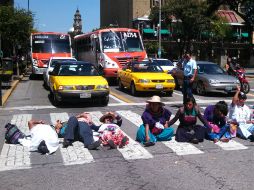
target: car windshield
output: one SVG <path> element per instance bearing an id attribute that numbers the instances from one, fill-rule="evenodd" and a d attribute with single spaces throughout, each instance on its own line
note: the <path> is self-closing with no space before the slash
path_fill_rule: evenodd
<path id="1" fill-rule="evenodd" d="M 147 63 L 149 64 L 140 63 L 142 64 L 133 64 L 131 69 L 133 73 L 134 72 L 147 72 L 151 73 L 149 72 L 154 73 L 163 73 L 163 69 L 158 65 L 157 64 L 153 64 Z"/>
<path id="2" fill-rule="evenodd" d="M 169 60 L 152 60 L 155 62 L 159 65 L 162 66 L 174 66 L 172 62 Z"/>
<path id="3" fill-rule="evenodd" d="M 72 64 L 68 65 L 64 64 L 65 65 L 61 65 L 59 71 L 59 76 L 99 76 L 99 74 L 98 72 L 93 65 L 87 64 Z"/>
<path id="4" fill-rule="evenodd" d="M 66 61 L 75 61 L 72 59 L 54 59 L 53 61 L 52 59 L 52 63 L 51 61 L 50 67 L 54 68 L 54 67 L 57 62 Z"/>
<path id="5" fill-rule="evenodd" d="M 198 64 L 198 72 L 199 74 L 203 74 L 218 75 L 223 74 L 225 73 L 221 67 L 220 67 L 216 64 Z"/>

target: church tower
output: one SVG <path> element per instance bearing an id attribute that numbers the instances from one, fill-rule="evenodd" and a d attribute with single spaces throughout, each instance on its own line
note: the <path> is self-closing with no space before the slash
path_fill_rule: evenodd
<path id="1" fill-rule="evenodd" d="M 82 32 L 82 22 L 81 15 L 78 9 L 77 9 L 75 14 L 74 17 L 74 21 L 73 26 L 75 35 L 83 33 Z"/>

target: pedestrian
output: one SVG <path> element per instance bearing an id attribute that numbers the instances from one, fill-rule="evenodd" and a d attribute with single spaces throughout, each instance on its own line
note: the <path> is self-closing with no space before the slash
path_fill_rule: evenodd
<path id="1" fill-rule="evenodd" d="M 211 132 L 210 130 L 208 133 L 208 137 L 209 139 L 214 141 L 214 143 L 217 143 L 219 140 L 223 142 L 227 142 L 234 136 L 231 136 L 230 130 L 230 126 L 227 122 L 228 106 L 226 102 L 224 101 L 220 101 L 214 105 L 211 105 L 207 106 L 204 112 L 204 117 L 209 123 Z"/>
<path id="2" fill-rule="evenodd" d="M 246 139 L 250 139 L 252 142 L 254 139 L 254 121 L 251 120 L 251 112 L 250 108 L 246 105 L 245 106 L 245 102 L 247 98 L 246 94 L 240 91 L 240 87 L 238 85 L 237 90 L 232 100 L 232 102 L 230 106 L 230 111 L 229 116 L 230 122 L 237 125 L 238 126 L 237 133 L 240 137 Z"/>
<path id="3" fill-rule="evenodd" d="M 119 148 L 123 148 L 124 146 L 128 144 L 129 140 L 127 136 L 124 135 L 120 128 L 122 121 L 121 117 L 117 114 L 113 112 L 107 112 L 100 118 L 100 122 L 104 123 L 100 126 L 100 127 L 98 131 L 100 134 L 100 140 L 101 140 L 103 145 L 106 146 L 108 145 L 112 149 L 118 148 L 116 147 L 119 146 Z"/>
<path id="4" fill-rule="evenodd" d="M 93 124 L 91 117 L 89 113 L 84 112 L 76 116 L 71 116 L 68 120 L 67 122 L 62 122 L 58 119 L 55 127 L 58 134 L 64 138 L 63 147 L 64 148 L 68 148 L 66 147 L 71 146 L 74 141 L 82 141 L 84 144 L 85 148 L 88 148 L 89 150 L 93 150 L 97 149 L 100 145 L 102 140 L 94 141 L 93 136 L 93 130 L 97 132 L 99 128 L 100 127 Z"/>
<path id="5" fill-rule="evenodd" d="M 146 101 L 148 103 L 143 113 L 141 118 L 142 118 L 143 123 L 139 128 L 137 132 L 136 139 L 139 143 L 140 142 L 146 146 L 150 146 L 154 145 L 158 141 L 167 141 L 171 140 L 171 139 L 174 134 L 174 129 L 172 128 L 168 125 L 168 120 L 169 122 L 172 113 L 167 109 L 164 107 L 165 105 L 161 100 L 159 96 L 153 96 L 152 98 Z"/>
<path id="6" fill-rule="evenodd" d="M 190 142 L 194 144 L 198 144 L 199 142 L 203 142 L 203 141 L 207 132 L 207 128 L 203 126 L 195 124 L 197 123 L 197 117 L 205 126 L 209 126 L 209 125 L 206 119 L 204 119 L 200 112 L 200 110 L 195 101 L 194 97 L 187 97 L 183 106 L 183 107 L 179 108 L 175 116 L 172 120 L 170 120 L 168 124 L 169 126 L 173 125 L 179 118 L 180 123 L 176 131 L 176 141 L 181 142 Z"/>
<path id="7" fill-rule="evenodd" d="M 37 151 L 43 154 L 49 153 L 50 154 L 54 153 L 58 148 L 59 146 L 59 140 L 56 132 L 54 128 L 41 120 L 30 120 L 28 123 L 29 131 L 30 129 L 31 138 L 31 142 L 27 144 L 29 144 L 30 151 Z"/>
<path id="8" fill-rule="evenodd" d="M 190 53 L 186 53 L 184 58 L 185 58 L 183 62 L 184 77 L 182 93 L 183 93 L 183 102 L 186 102 L 186 98 L 189 97 L 193 97 L 192 91 L 193 83 L 196 77 L 197 73 L 197 64 L 195 60 L 192 57 Z"/>

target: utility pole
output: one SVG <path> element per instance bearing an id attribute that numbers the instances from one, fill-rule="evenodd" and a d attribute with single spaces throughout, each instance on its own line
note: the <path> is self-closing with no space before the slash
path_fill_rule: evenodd
<path id="1" fill-rule="evenodd" d="M 28 9 L 28 13 L 29 11 L 29 0 L 28 1 L 28 8 L 27 6 Z"/>
<path id="2" fill-rule="evenodd" d="M 158 32 L 158 44 L 159 42 L 158 49 L 158 57 L 161 58 L 161 0 L 159 0 L 159 17 Z"/>

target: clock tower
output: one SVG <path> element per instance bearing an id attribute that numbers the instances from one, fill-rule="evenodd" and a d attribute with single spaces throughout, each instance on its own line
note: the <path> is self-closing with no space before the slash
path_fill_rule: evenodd
<path id="1" fill-rule="evenodd" d="M 74 17 L 74 21 L 73 26 L 75 35 L 81 34 L 82 32 L 82 22 L 81 15 L 78 9 L 77 9 L 75 14 Z"/>

